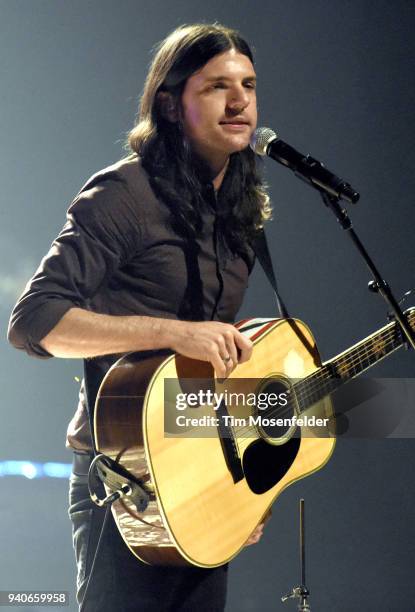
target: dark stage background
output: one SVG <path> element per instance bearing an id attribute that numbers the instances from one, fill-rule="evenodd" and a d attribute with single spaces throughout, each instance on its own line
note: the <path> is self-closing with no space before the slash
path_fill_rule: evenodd
<path id="1" fill-rule="evenodd" d="M 121 158 L 123 137 L 132 124 L 153 45 L 179 24 L 215 20 L 240 29 L 256 50 L 261 125 L 273 126 L 288 143 L 317 157 L 361 191 L 361 202 L 350 210 L 357 231 L 398 296 L 414 286 L 414 113 L 415 3 L 408 1 L 243 1 L 236 2 L 108 0 L 0 0 L 0 122 L 1 144 L 0 314 L 4 338 L 11 307 L 64 222 L 64 211 L 89 175 Z M 415 488 L 413 476 L 414 440 L 410 439 L 341 440 L 325 469 L 290 487 L 274 505 L 273 517 L 260 544 L 243 552 L 231 565 L 227 612 L 283 610 L 279 597 L 298 582 L 297 537 L 297 509 L 299 496 L 307 500 L 309 582 L 312 609 L 320 612 L 381 611 L 409 612 L 415 610 L 413 509 Z M 265 167 L 274 205 L 274 221 L 267 227 L 281 291 L 292 314 L 306 321 L 315 333 L 323 360 L 333 356 L 384 324 L 386 311 L 383 301 L 367 291 L 368 272 L 318 195 L 279 165 L 267 160 Z M 0 479 L 0 589 L 62 589 L 71 591 L 73 612 L 75 574 L 66 506 L 67 481 L 54 479 L 33 480 L 13 477 Z M 66 360 L 39 361 L 14 351 L 3 338 L 0 354 L 1 388 L 0 459 L 70 462 L 70 453 L 64 449 L 65 430 L 75 406 L 81 362 Z M 240 317 L 275 315 L 273 297 L 261 270 L 256 267 Z M 370 371 L 376 377 L 414 377 L 414 355 L 403 349 Z M 285 609 L 296 609 L 292 601 Z"/>

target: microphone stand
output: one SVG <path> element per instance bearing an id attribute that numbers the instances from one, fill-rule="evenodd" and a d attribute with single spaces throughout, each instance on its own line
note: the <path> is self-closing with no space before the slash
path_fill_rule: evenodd
<path id="1" fill-rule="evenodd" d="M 310 592 L 305 583 L 306 582 L 305 545 L 305 512 L 304 507 L 305 503 L 304 499 L 300 499 L 300 503 L 299 507 L 300 513 L 300 531 L 299 535 L 300 551 L 300 557 L 301 579 L 300 585 L 293 587 L 291 591 L 282 597 L 281 600 L 284 604 L 289 599 L 299 599 L 297 609 L 298 612 L 310 612 L 311 610 L 308 601 L 308 599 Z"/>
<path id="2" fill-rule="evenodd" d="M 320 192 L 324 203 L 334 214 L 343 229 L 347 231 L 349 236 L 364 260 L 369 269 L 373 275 L 374 279 L 368 283 L 369 290 L 382 296 L 390 307 L 395 318 L 398 322 L 406 338 L 407 347 L 415 348 L 415 335 L 408 321 L 393 294 L 388 284 L 381 276 L 374 263 L 357 235 L 353 229 L 351 221 L 345 209 L 340 204 L 339 197 L 330 195 L 324 190 L 315 186 L 311 183 L 307 183 L 310 184 Z"/>
<path id="3" fill-rule="evenodd" d="M 268 128 L 259 128 L 255 132 L 251 141 L 251 147 L 257 155 L 267 155 L 279 163 L 290 169 L 299 178 L 318 191 L 321 195 L 326 206 L 331 209 L 343 229 L 348 231 L 350 237 L 375 279 L 369 282 L 368 287 L 372 292 L 381 294 L 392 310 L 393 315 L 398 323 L 406 338 L 406 345 L 415 348 L 415 335 L 397 301 L 394 297 L 388 284 L 382 278 L 359 238 L 352 228 L 352 224 L 345 209 L 341 207 L 339 202 L 341 198 L 353 203 L 359 201 L 360 195 L 351 185 L 328 170 L 322 163 L 308 155 L 301 154 L 292 147 L 278 138 L 277 134 Z"/>

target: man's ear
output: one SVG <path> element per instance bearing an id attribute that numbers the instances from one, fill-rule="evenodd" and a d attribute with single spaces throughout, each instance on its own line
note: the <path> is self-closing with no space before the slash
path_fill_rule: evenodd
<path id="1" fill-rule="evenodd" d="M 161 114 L 164 118 L 173 123 L 177 122 L 179 118 L 179 113 L 176 102 L 173 96 L 170 92 L 161 91 L 157 93 L 157 98 Z"/>

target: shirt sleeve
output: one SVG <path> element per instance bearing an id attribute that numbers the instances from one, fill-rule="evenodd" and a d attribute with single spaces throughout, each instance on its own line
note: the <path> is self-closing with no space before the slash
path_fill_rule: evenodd
<path id="1" fill-rule="evenodd" d="M 8 339 L 15 348 L 24 350 L 30 355 L 42 358 L 47 358 L 52 356 L 40 346 L 40 342 L 55 326 L 67 311 L 73 307 L 88 308 L 88 303 L 109 276 L 126 262 L 139 247 L 141 240 L 140 222 L 137 203 L 132 197 L 125 182 L 116 178 L 102 178 L 98 182 L 88 183 L 75 199 L 68 211 L 66 223 L 19 299 L 11 315 L 8 332 Z"/>

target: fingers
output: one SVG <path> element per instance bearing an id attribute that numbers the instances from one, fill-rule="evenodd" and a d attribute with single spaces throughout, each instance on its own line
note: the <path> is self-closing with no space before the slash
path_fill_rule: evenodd
<path id="1" fill-rule="evenodd" d="M 215 321 L 207 322 L 175 322 L 171 343 L 169 345 L 174 351 L 191 358 L 210 362 L 218 378 L 226 378 L 235 369 L 238 364 L 248 361 L 251 356 L 253 344 L 250 340 L 242 335 L 233 325 Z"/>
<path id="2" fill-rule="evenodd" d="M 235 334 L 234 338 L 236 345 L 240 352 L 239 359 L 239 363 L 243 363 L 249 360 L 252 354 L 253 344 L 251 340 L 245 336 L 235 328 L 234 329 Z"/>
<path id="3" fill-rule="evenodd" d="M 255 544 L 259 542 L 263 534 L 264 523 L 260 523 L 255 529 L 251 535 L 248 539 L 245 544 L 245 546 L 247 546 Z"/>
<path id="4" fill-rule="evenodd" d="M 251 340 L 246 337 L 233 326 L 228 324 L 222 335 L 225 344 L 220 343 L 220 349 L 225 346 L 230 357 L 231 357 L 234 368 L 239 363 L 245 362 L 249 360 L 252 354 L 253 344 Z M 224 359 L 227 355 L 224 353 L 220 353 Z"/>
<path id="5" fill-rule="evenodd" d="M 228 362 L 232 367 L 233 370 L 238 363 L 238 353 L 237 348 L 235 343 L 233 330 L 229 329 L 225 331 L 225 341 L 226 347 L 228 351 L 228 355 L 230 358 L 230 362 Z"/>
<path id="6" fill-rule="evenodd" d="M 221 327 L 220 332 L 216 338 L 217 352 L 213 357 L 212 364 L 215 369 L 218 378 L 226 378 L 236 367 L 240 363 L 244 363 L 250 359 L 252 352 L 253 344 L 251 340 L 242 335 L 234 326 L 223 324 L 223 330 Z"/>
<path id="7" fill-rule="evenodd" d="M 214 356 L 214 361 L 211 362 L 215 369 L 218 378 L 226 378 L 236 367 L 239 363 L 243 363 L 249 360 L 252 353 L 253 344 L 251 340 L 242 335 L 234 326 L 223 324 L 223 330 L 221 329 L 219 334 L 216 339 L 218 354 Z M 220 358 L 221 363 L 218 362 Z"/>
<path id="8" fill-rule="evenodd" d="M 222 377 L 228 376 L 237 365 L 237 361 L 234 360 L 237 359 L 237 354 L 235 345 L 233 339 L 233 335 L 231 331 L 225 327 L 218 336 L 217 339 L 218 354 L 224 368 L 225 373 Z"/>
<path id="9" fill-rule="evenodd" d="M 218 350 L 216 345 L 214 349 L 213 349 L 209 360 L 213 367 L 215 371 L 217 378 L 225 378 L 228 374 L 228 370 L 225 363 Z"/>

